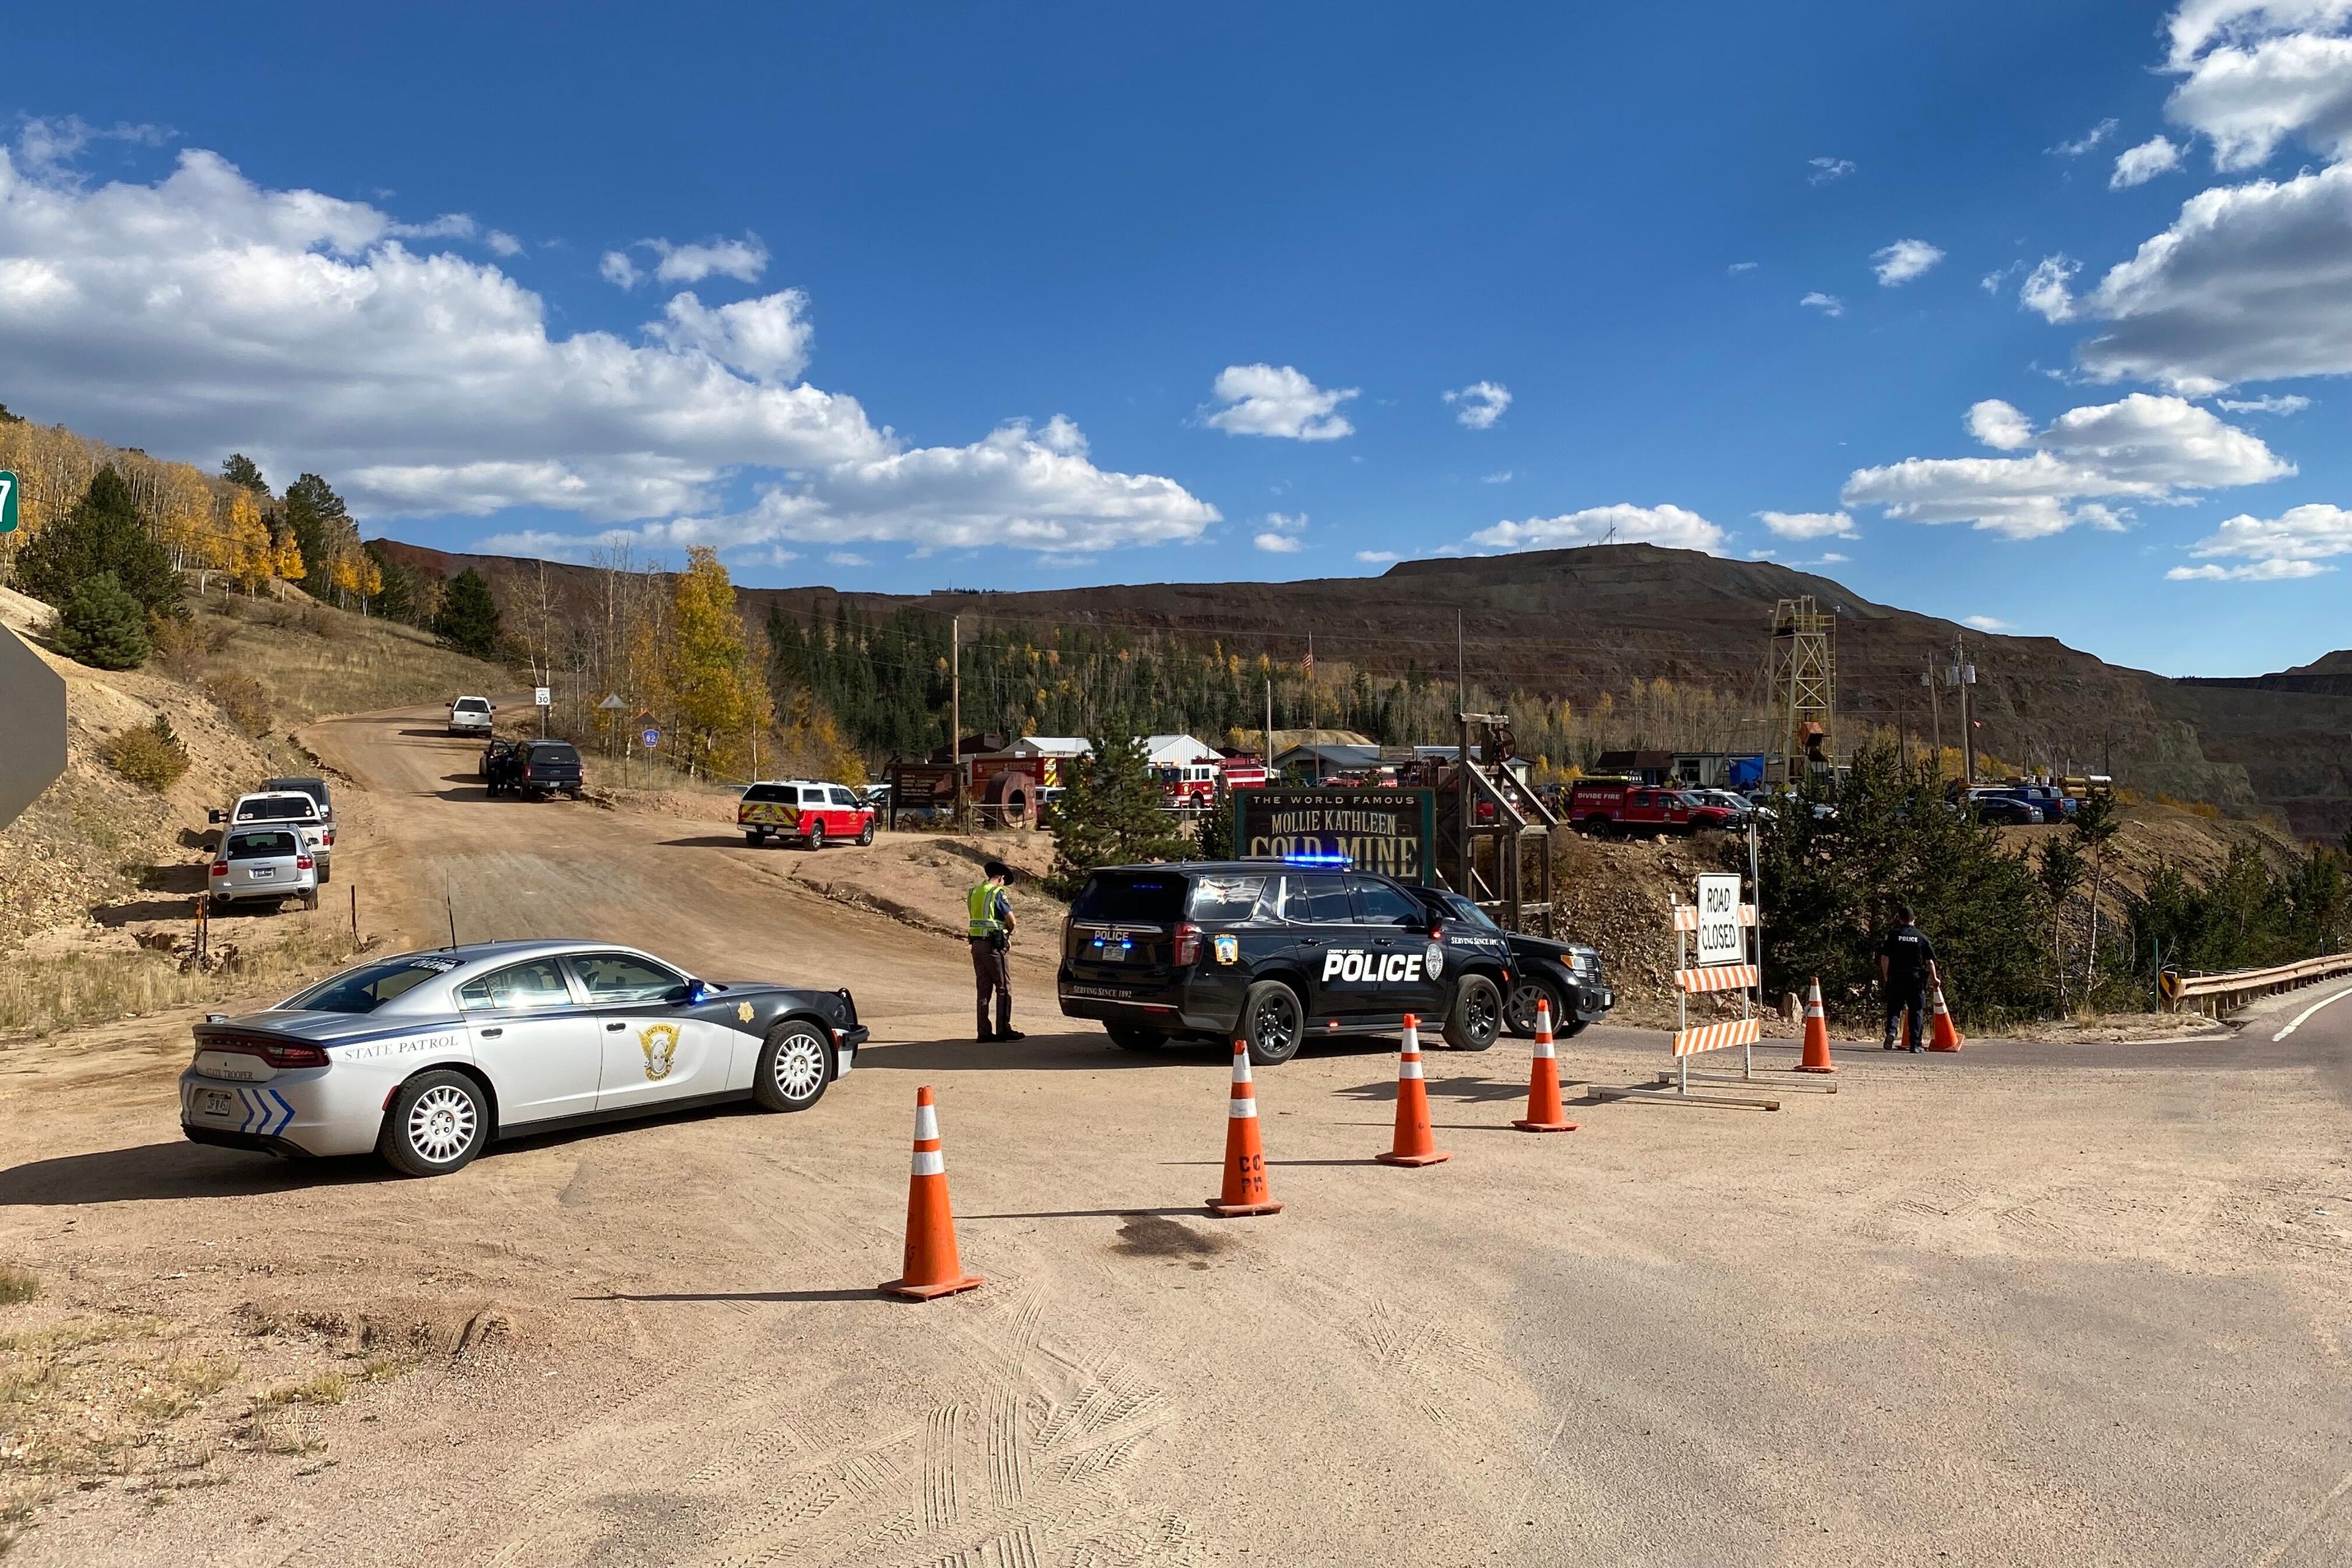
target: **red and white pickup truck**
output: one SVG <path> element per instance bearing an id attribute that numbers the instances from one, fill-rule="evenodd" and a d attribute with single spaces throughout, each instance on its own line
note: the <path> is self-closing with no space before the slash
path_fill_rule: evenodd
<path id="1" fill-rule="evenodd" d="M 821 849 L 829 840 L 870 844 L 876 832 L 875 808 L 845 785 L 825 782 L 789 780 L 756 782 L 748 787 L 739 802 L 738 821 L 748 843 L 757 847 L 771 837 L 797 839 L 806 849 Z"/>
<path id="2" fill-rule="evenodd" d="M 1727 808 L 1710 805 L 1675 787 L 1646 785 L 1623 777 L 1579 779 L 1571 784 L 1564 813 L 1572 826 L 1586 833 L 1654 836 L 1665 834 L 1686 835 L 1704 829 L 1729 829 L 1737 825 L 1737 814 Z"/>

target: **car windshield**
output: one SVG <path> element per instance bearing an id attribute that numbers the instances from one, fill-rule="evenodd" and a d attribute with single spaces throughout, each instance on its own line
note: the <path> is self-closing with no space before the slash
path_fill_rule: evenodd
<path id="1" fill-rule="evenodd" d="M 486 700 L 476 698 L 459 699 L 456 705 L 457 711 L 477 713 L 488 711 L 488 705 Z"/>
<path id="2" fill-rule="evenodd" d="M 530 754 L 533 762 L 543 762 L 577 763 L 579 760 L 577 751 L 568 742 L 540 742 L 530 746 Z"/>
<path id="3" fill-rule="evenodd" d="M 316 815 L 315 804 L 306 795 L 289 795 L 285 797 L 259 799 L 247 802 L 238 808 L 236 815 L 238 820 L 268 821 L 289 820 L 310 817 Z"/>
<path id="4" fill-rule="evenodd" d="M 282 858 L 299 855 L 300 848 L 298 837 L 289 831 L 274 830 L 264 832 L 238 834 L 231 837 L 226 847 L 225 858 L 229 860 Z"/>
<path id="5" fill-rule="evenodd" d="M 350 1014 L 367 1014 L 416 986 L 458 966 L 457 959 L 435 955 L 416 955 L 388 960 L 347 971 L 278 1004 L 277 1010 L 304 1010 Z"/>
<path id="6" fill-rule="evenodd" d="M 1089 879 L 1072 906 L 1072 919 L 1083 921 L 1134 921 L 1171 923 L 1182 919 L 1188 881 L 1182 875 L 1161 873 L 1097 873 Z"/>
<path id="7" fill-rule="evenodd" d="M 1465 922 L 1491 931 L 1498 931 L 1502 929 L 1475 903 L 1456 894 L 1443 894 L 1443 901 L 1453 917 Z"/>

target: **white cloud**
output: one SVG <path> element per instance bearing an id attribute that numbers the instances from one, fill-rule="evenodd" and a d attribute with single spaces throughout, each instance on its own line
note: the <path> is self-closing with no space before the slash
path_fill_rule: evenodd
<path id="1" fill-rule="evenodd" d="M 2117 128 L 2118 121 L 2112 117 L 2102 121 L 2078 138 L 2063 142 L 2044 151 L 2047 154 L 2066 157 L 2077 157 L 2091 152 L 2106 141 Z"/>
<path id="2" fill-rule="evenodd" d="M 2118 154 L 2108 183 L 2110 189 L 2126 189 L 2138 186 L 2161 174 L 2176 171 L 2181 166 L 2181 149 L 2161 133 Z"/>
<path id="3" fill-rule="evenodd" d="M 1006 425 L 971 445 L 914 448 L 871 422 L 856 399 L 789 379 L 808 347 L 803 303 L 792 291 L 710 311 L 682 300 L 636 341 L 604 331 L 551 336 L 544 301 L 488 262 L 414 250 L 393 233 L 398 220 L 374 206 L 304 191 L 262 189 L 214 153 L 189 150 L 163 180 L 82 189 L 69 180 L 34 178 L 0 153 L 0 364 L 41 389 L 45 412 L 71 425 L 208 466 L 231 448 L 248 452 L 269 471 L 327 473 L 363 518 L 551 508 L 600 522 L 657 518 L 626 535 L 648 543 L 904 542 L 919 548 L 999 545 L 1047 552 L 1195 540 L 1219 514 L 1171 479 L 1097 469 L 1069 422 Z M 759 500 L 740 515 L 709 516 L 726 481 L 747 484 Z"/>
<path id="4" fill-rule="evenodd" d="M 2352 553 L 2352 512 L 2329 504 L 2308 504 L 2291 508 L 2276 519 L 2265 520 L 2243 514 L 2225 521 L 2217 531 L 2191 546 L 2190 554 L 2209 561 L 2235 560 L 2243 564 L 2175 567 L 2166 574 L 2172 580 L 2278 581 L 2313 576 L 2337 569 L 2322 562 Z"/>
<path id="5" fill-rule="evenodd" d="M 2254 413 L 2290 416 L 2302 412 L 2312 405 L 2312 399 L 2299 395 L 2274 395 L 2251 399 L 2215 398 L 2215 406 L 2231 413 Z"/>
<path id="6" fill-rule="evenodd" d="M 1392 563 L 1402 558 L 1396 552 L 1367 550 L 1355 552 L 1355 559 L 1360 563 L 1377 564 Z"/>
<path id="7" fill-rule="evenodd" d="M 1482 477 L 1482 482 L 1488 484 L 1502 484 L 1510 482 L 1515 475 L 1513 470 L 1504 469 L 1489 473 Z"/>
<path id="8" fill-rule="evenodd" d="M 2020 290 L 2020 303 L 2054 323 L 2072 319 L 2075 308 L 2070 291 L 2070 281 L 2079 269 L 2079 264 L 2062 254 L 2045 258 L 2032 268 Z"/>
<path id="9" fill-rule="evenodd" d="M 659 257 L 654 275 L 661 282 L 693 284 L 713 276 L 727 276 L 746 283 L 756 283 L 764 273 L 771 255 L 756 235 L 747 234 L 741 240 L 716 240 L 704 244 L 675 245 L 665 239 L 656 238 L 639 242 Z"/>
<path id="10" fill-rule="evenodd" d="M 1271 510 L 1265 517 L 1265 529 L 1255 536 L 1252 543 L 1258 551 L 1274 553 L 1299 553 L 1305 547 L 1299 536 L 1305 531 L 1308 520 L 1306 513 L 1289 514 Z"/>
<path id="11" fill-rule="evenodd" d="M 605 280 L 622 289 L 631 289 L 643 280 L 644 275 L 630 258 L 624 252 L 616 250 L 604 253 L 600 261 L 599 273 Z"/>
<path id="12" fill-rule="evenodd" d="M 2007 632 L 2014 629 L 2013 624 L 1989 615 L 1978 614 L 1962 617 L 1962 623 L 1979 630 L 1994 633 Z"/>
<path id="13" fill-rule="evenodd" d="M 1848 563 L 1851 558 L 1842 552 L 1825 552 L 1819 559 L 1821 564 L 1841 564 Z"/>
<path id="14" fill-rule="evenodd" d="M 2352 0 L 2187 0 L 2172 14 L 2165 70 L 2181 79 L 2166 105 L 2168 119 L 2208 143 L 2215 167 L 2226 173 L 2254 170 L 2294 141 L 2329 162 L 2286 177 L 2210 188 L 2187 201 L 2169 227 L 2142 243 L 2136 256 L 2111 268 L 2089 293 L 2071 299 L 2063 287 L 2044 293 L 2045 316 L 2102 322 L 2105 330 L 2077 349 L 2081 366 L 2098 380 L 2146 379 L 2195 395 L 2244 381 L 2352 373 Z"/>
<path id="15" fill-rule="evenodd" d="M 2015 408 L 1997 401 L 1978 404 L 1967 416 L 1969 430 L 1999 451 L 2032 446 L 2031 455 L 2013 458 L 1909 458 L 1896 464 L 1854 470 L 1841 493 L 1846 505 L 1879 505 L 1889 518 L 1925 523 L 1963 522 L 2014 539 L 2043 537 L 2078 525 L 2120 531 L 2130 514 L 2103 503 L 2122 500 L 2165 505 L 2183 500 L 2181 491 L 2242 486 L 2291 475 L 2296 470 L 2255 437 L 2181 398 L 2134 394 L 2114 404 L 2070 409 L 2036 435 Z"/>
<path id="16" fill-rule="evenodd" d="M 1856 531 L 1850 516 L 1844 512 L 1786 512 L 1765 510 L 1756 514 L 1770 532 L 1778 537 L 1795 540 L 1856 537 Z"/>
<path id="17" fill-rule="evenodd" d="M 1727 274 L 1736 276 L 1757 268 L 1760 264 L 1752 260 L 1731 263 L 1727 268 Z"/>
<path id="18" fill-rule="evenodd" d="M 1838 157 L 1820 156 L 1808 160 L 1812 172 L 1808 176 L 1808 183 L 1817 185 L 1832 182 L 1848 176 L 1856 172 L 1857 165 L 1852 161 Z"/>
<path id="19" fill-rule="evenodd" d="M 2024 269 L 2024 263 L 2016 260 L 1999 269 L 1985 274 L 1979 278 L 1979 288 L 1990 294 L 1998 294 L 2011 277 Z"/>
<path id="20" fill-rule="evenodd" d="M 1835 318 L 1844 314 L 1844 306 L 1838 297 L 1818 291 L 1811 291 L 1804 295 L 1800 301 L 1801 307 L 1819 308 L 1827 317 Z"/>
<path id="21" fill-rule="evenodd" d="M 679 352 L 699 352 L 757 380 L 796 380 L 807 365 L 814 329 L 806 315 L 810 301 L 803 290 L 790 289 L 770 295 L 705 310 L 693 291 L 682 291 L 666 303 L 664 321 L 648 326 L 648 333 Z"/>
<path id="22" fill-rule="evenodd" d="M 510 258 L 520 254 L 523 249 L 522 243 L 511 234 L 495 228 L 487 231 L 484 237 L 484 242 L 494 254 L 502 258 Z"/>
<path id="23" fill-rule="evenodd" d="M 1942 260 L 1945 253 L 1930 243 L 1916 238 L 1905 238 L 1893 243 L 1874 253 L 1871 259 L 1877 280 L 1882 287 L 1896 287 L 1920 277 Z"/>
<path id="24" fill-rule="evenodd" d="M 1512 402 L 1512 394 L 1502 384 L 1489 381 L 1481 381 L 1457 390 L 1444 392 L 1442 395 L 1445 403 L 1457 405 L 1456 421 L 1467 429 L 1483 430 L 1493 427 Z"/>
<path id="25" fill-rule="evenodd" d="M 1357 388 L 1323 390 L 1295 367 L 1260 363 L 1229 366 L 1217 376 L 1213 394 L 1223 405 L 1206 415 L 1206 424 L 1229 433 L 1311 441 L 1337 440 L 1353 433 L 1353 425 L 1335 412 L 1340 405 L 1360 395 Z"/>
<path id="26" fill-rule="evenodd" d="M 153 147 L 164 145 L 173 133 L 152 124 L 119 122 L 112 126 L 93 126 L 77 115 L 50 118 L 22 115 L 15 148 L 16 163 L 31 177 L 76 185 L 80 181 L 69 165 L 95 142 L 108 140 Z"/>
<path id="27" fill-rule="evenodd" d="M 1471 544 L 1507 551 L 1568 548 L 1603 542 L 1643 542 L 1721 554 L 1729 542 L 1725 531 L 1698 514 L 1671 504 L 1649 508 L 1622 503 L 1587 509 L 1558 516 L 1497 523 L 1471 536 Z"/>
<path id="28" fill-rule="evenodd" d="M 824 558 L 828 563 L 842 567 L 863 567 L 871 565 L 872 562 L 868 557 L 853 552 L 836 551 L 828 552 Z"/>

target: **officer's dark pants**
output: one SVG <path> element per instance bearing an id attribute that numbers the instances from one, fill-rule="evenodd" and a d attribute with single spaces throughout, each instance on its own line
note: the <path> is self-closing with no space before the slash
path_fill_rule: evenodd
<path id="1" fill-rule="evenodd" d="M 995 1033 L 1011 1031 L 1013 1001 L 1011 996 L 1008 951 L 983 938 L 968 939 L 974 971 L 979 1036 L 991 1034 L 990 1009 L 992 992 L 995 1002 Z"/>
<path id="2" fill-rule="evenodd" d="M 1885 1001 L 1885 1014 L 1883 1044 L 1903 1044 L 1926 1045 L 1925 1021 L 1927 1002 L 1926 986 L 1923 981 L 1906 987 L 1898 984 L 1887 989 Z M 1907 1013 L 1908 1039 L 1897 1037 L 1898 1021 Z"/>

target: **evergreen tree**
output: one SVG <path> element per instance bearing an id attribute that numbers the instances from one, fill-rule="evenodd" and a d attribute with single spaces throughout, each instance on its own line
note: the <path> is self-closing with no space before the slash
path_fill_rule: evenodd
<path id="1" fill-rule="evenodd" d="M 1233 792 L 1223 781 L 1220 780 L 1209 811 L 1199 823 L 1198 851 L 1202 859 L 1222 860 L 1235 858 Z"/>
<path id="2" fill-rule="evenodd" d="M 356 528 L 349 517 L 344 502 L 319 475 L 305 472 L 287 489 L 283 502 L 283 525 L 290 531 L 304 563 L 321 567 L 340 552 L 337 546 L 356 539 Z"/>
<path id="3" fill-rule="evenodd" d="M 60 609 L 55 643 L 60 652 L 82 664 L 114 671 L 136 668 L 149 657 L 151 647 L 144 608 L 110 572 L 100 572 L 76 584 Z"/>
<path id="4" fill-rule="evenodd" d="M 63 518 L 44 528 L 18 554 L 17 584 L 26 592 L 60 606 L 76 587 L 100 574 L 111 574 L 119 591 L 127 592 L 144 611 L 169 613 L 176 609 L 182 590 L 168 552 L 142 520 L 128 485 L 114 466 L 100 467 L 81 500 Z"/>
<path id="5" fill-rule="evenodd" d="M 413 568 L 390 557 L 381 549 L 381 542 L 370 542 L 362 547 L 378 575 L 376 590 L 368 597 L 367 607 L 370 614 L 412 625 L 420 624 L 426 597 L 421 575 Z"/>
<path id="6" fill-rule="evenodd" d="M 24 418 L 10 412 L 5 404 L 0 404 L 0 425 L 11 425 L 26 423 Z"/>
<path id="7" fill-rule="evenodd" d="M 478 658 L 497 658 L 503 642 L 499 611 L 487 582 L 470 566 L 449 581 L 431 630 L 445 643 L 455 649 Z"/>
<path id="8" fill-rule="evenodd" d="M 1093 757 L 1065 766 L 1066 793 L 1056 807 L 1056 851 L 1046 889 L 1060 898 L 1074 898 L 1092 869 L 1103 866 L 1176 859 L 1192 847 L 1174 818 L 1161 809 L 1162 789 L 1148 765 L 1142 736 L 1122 721 L 1092 738 Z"/>
<path id="9" fill-rule="evenodd" d="M 231 483 L 265 497 L 268 494 L 268 486 L 261 471 L 252 459 L 240 453 L 232 453 L 222 464 L 222 477 Z"/>

